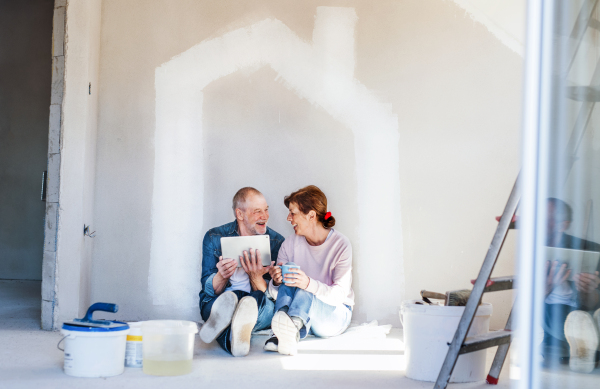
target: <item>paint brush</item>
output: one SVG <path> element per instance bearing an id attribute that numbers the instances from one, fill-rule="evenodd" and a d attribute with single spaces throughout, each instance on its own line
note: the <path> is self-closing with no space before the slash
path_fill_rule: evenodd
<path id="1" fill-rule="evenodd" d="M 436 299 L 440 299 L 445 300 L 445 306 L 465 306 L 470 296 L 471 290 L 466 289 L 464 290 L 449 291 L 444 294 L 423 290 L 421 292 L 422 297 L 426 302 L 425 298 L 429 299 L 431 298 Z"/>

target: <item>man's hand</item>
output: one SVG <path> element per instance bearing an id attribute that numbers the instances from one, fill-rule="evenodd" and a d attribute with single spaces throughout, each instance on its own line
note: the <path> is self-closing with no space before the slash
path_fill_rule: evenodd
<path id="1" fill-rule="evenodd" d="M 278 266 L 274 266 L 275 262 L 273 261 L 270 268 L 269 273 L 272 279 L 275 286 L 277 286 L 281 285 L 283 281 L 282 276 L 281 267 L 283 263 L 279 263 Z"/>
<path id="2" fill-rule="evenodd" d="M 216 266 L 217 266 L 218 272 L 221 277 L 225 279 L 229 279 L 235 272 L 237 268 L 237 264 L 236 263 L 233 259 L 229 258 L 223 259 L 222 255 L 220 258 L 219 256 L 219 261 Z"/>
<path id="3" fill-rule="evenodd" d="M 237 268 L 237 264 L 233 259 L 229 258 L 223 259 L 223 257 L 221 256 L 216 266 L 218 271 L 213 278 L 213 287 L 215 294 L 219 295 L 225 290 L 230 277 L 233 275 Z"/>
<path id="4" fill-rule="evenodd" d="M 310 283 L 310 279 L 301 269 L 295 268 L 290 268 L 289 273 L 285 275 L 284 280 L 287 283 L 285 284 L 293 287 L 297 287 L 302 289 L 306 289 Z"/>
<path id="5" fill-rule="evenodd" d="M 577 290 L 581 293 L 589 294 L 593 292 L 597 289 L 600 282 L 599 272 L 597 270 L 594 274 L 586 273 L 581 273 L 574 276 L 574 279 Z"/>
<path id="6" fill-rule="evenodd" d="M 546 262 L 545 270 L 547 275 L 545 291 L 545 295 L 547 296 L 558 286 L 564 283 L 569 277 L 571 273 L 571 270 L 567 270 L 567 265 L 565 264 L 559 265 L 558 261 L 555 261 L 553 265 L 550 268 L 550 261 Z"/>
<path id="7" fill-rule="evenodd" d="M 267 287 L 266 281 L 263 279 L 264 274 L 268 273 L 272 266 L 263 267 L 260 252 L 259 250 L 250 249 L 250 256 L 247 251 L 244 251 L 244 257 L 240 256 L 240 262 L 243 268 L 248 275 L 250 280 L 251 285 L 253 290 L 257 290 L 266 291 Z"/>

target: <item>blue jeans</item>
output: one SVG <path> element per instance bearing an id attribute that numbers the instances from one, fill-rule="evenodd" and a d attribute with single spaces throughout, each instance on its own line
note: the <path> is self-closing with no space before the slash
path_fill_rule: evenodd
<path id="1" fill-rule="evenodd" d="M 560 304 L 545 304 L 543 328 L 544 330 L 544 336 L 542 344 L 542 353 L 544 358 L 561 357 L 568 357 L 570 352 L 569 344 L 566 340 L 564 330 L 564 326 L 567 316 L 577 308 L 572 307 L 572 306 Z"/>
<path id="2" fill-rule="evenodd" d="M 577 309 L 568 305 L 558 304 L 545 304 L 544 315 L 544 322 L 543 324 L 545 337 L 547 336 L 566 342 L 566 338 L 564 332 L 564 326 L 567 316 L 573 311 Z"/>
<path id="3" fill-rule="evenodd" d="M 282 307 L 288 307 L 287 315 L 301 318 L 304 323 L 304 327 L 300 331 L 300 337 L 303 339 L 310 333 L 318 337 L 329 337 L 339 335 L 345 331 L 350 324 L 352 314 L 352 310 L 349 306 L 342 304 L 338 306 L 332 306 L 325 303 L 320 300 L 313 294 L 297 287 L 293 287 L 283 284 L 279 286 L 277 299 L 275 305 L 275 311 L 279 311 Z"/>
<path id="4" fill-rule="evenodd" d="M 236 290 L 231 292 L 236 294 L 239 300 L 246 296 L 251 296 L 256 300 L 258 308 L 258 318 L 256 324 L 253 329 L 253 332 L 270 328 L 271 323 L 274 313 L 274 302 L 266 296 L 264 292 L 260 291 L 253 291 L 250 293 Z M 200 312 L 204 321 L 208 320 L 214 303 L 218 297 L 204 295 L 200 302 Z M 227 352 L 231 353 L 230 335 L 231 331 L 231 326 L 229 326 L 216 339 L 218 344 Z"/>

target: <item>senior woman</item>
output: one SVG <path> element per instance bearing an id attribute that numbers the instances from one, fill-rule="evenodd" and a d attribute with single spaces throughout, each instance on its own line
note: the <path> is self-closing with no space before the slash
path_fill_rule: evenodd
<path id="1" fill-rule="evenodd" d="M 327 198 L 319 188 L 311 185 L 301 189 L 285 197 L 284 202 L 289 211 L 287 219 L 293 226 L 295 233 L 286 239 L 280 249 L 278 256 L 278 266 L 274 266 L 270 271 L 272 278 L 268 287 L 269 293 L 276 299 L 275 312 L 271 325 L 274 335 L 265 345 L 265 350 L 278 352 L 285 355 L 296 355 L 299 340 L 305 338 L 309 332 L 319 337 L 329 337 L 338 335 L 344 332 L 350 324 L 354 302 L 354 293 L 351 287 L 352 281 L 352 249 L 349 240 L 334 228 L 335 219 L 327 209 Z M 285 279 L 282 278 L 281 266 L 291 261 L 301 269 L 289 269 L 294 274 L 286 274 Z"/>

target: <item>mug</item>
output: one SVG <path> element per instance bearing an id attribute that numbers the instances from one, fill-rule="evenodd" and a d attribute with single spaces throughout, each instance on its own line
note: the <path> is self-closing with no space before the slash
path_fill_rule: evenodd
<path id="1" fill-rule="evenodd" d="M 281 266 L 283 280 L 286 285 L 289 285 L 295 283 L 293 282 L 285 282 L 285 275 L 288 274 L 295 274 L 292 272 L 290 272 L 290 269 L 300 269 L 300 266 L 292 262 L 289 262 Z"/>

